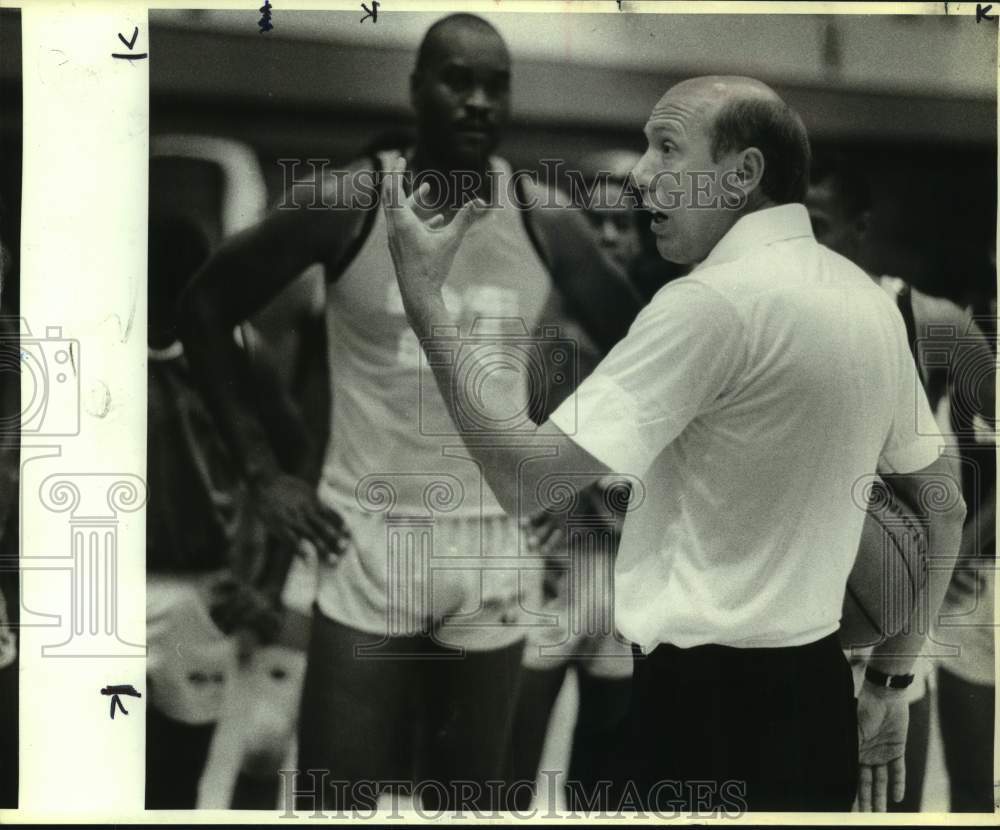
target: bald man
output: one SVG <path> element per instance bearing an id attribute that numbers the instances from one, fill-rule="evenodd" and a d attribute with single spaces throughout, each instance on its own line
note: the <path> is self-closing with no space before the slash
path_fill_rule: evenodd
<path id="1" fill-rule="evenodd" d="M 315 600 L 299 727 L 299 771 L 286 785 L 310 808 L 369 807 L 384 786 L 407 789 L 432 810 L 452 806 L 496 806 L 502 796 L 486 784 L 502 780 L 526 630 L 546 620 L 529 612 L 532 596 L 540 592 L 540 570 L 521 570 L 510 560 L 529 553 L 520 526 L 502 508 L 461 445 L 405 315 L 388 252 L 386 223 L 376 204 L 387 193 L 383 171 L 399 169 L 428 182 L 428 203 L 450 215 L 475 196 L 491 202 L 489 216 L 462 246 L 463 278 L 448 285 L 448 300 L 463 337 L 474 333 L 478 348 L 502 359 L 510 336 L 530 360 L 541 324 L 570 312 L 605 350 L 624 334 L 639 305 L 598 249 L 580 211 L 521 211 L 517 207 L 545 197 L 530 181 L 514 182 L 509 164 L 493 155 L 510 112 L 510 57 L 501 36 L 482 18 L 459 13 L 434 24 L 421 44 L 409 89 L 418 127 L 414 146 L 386 150 L 351 165 L 346 177 L 320 183 L 335 202 L 328 210 L 293 207 L 313 204 L 317 183 L 295 187 L 273 217 L 226 244 L 197 277 L 188 298 L 185 344 L 256 492 L 260 512 L 278 535 L 317 550 L 320 565 L 312 578 Z M 332 431 L 317 491 L 280 470 L 238 375 L 228 332 L 314 263 L 325 268 L 327 340 L 333 399 Z M 507 383 L 505 362 L 497 377 L 488 372 L 475 379 L 477 393 L 505 407 L 500 423 L 524 423 L 537 398 L 521 371 Z M 478 417 L 478 402 L 467 412 L 482 436 L 495 434 L 495 425 Z M 566 371 L 537 366 L 543 384 L 566 382 Z M 493 557 L 507 557 L 508 565 L 487 567 Z"/>
<path id="2" fill-rule="evenodd" d="M 676 84 L 655 105 L 645 126 L 647 150 L 632 172 L 653 215 L 651 226 L 664 259 L 695 266 L 689 275 L 662 288 L 600 365 L 532 436 L 545 459 L 513 469 L 500 449 L 464 438 L 501 505 L 517 516 L 527 491 L 544 503 L 555 488 L 539 489 L 536 482 L 562 476 L 577 487 L 614 473 L 641 479 L 645 498 L 626 514 L 614 575 L 616 624 L 635 645 L 635 676 L 626 751 L 634 773 L 624 798 L 664 815 L 751 810 L 850 810 L 857 794 L 862 809 L 885 809 L 887 791 L 902 798 L 907 707 L 902 690 L 925 635 L 916 632 L 888 639 L 869 658 L 864 686 L 855 705 L 851 672 L 837 640 L 841 607 L 865 517 L 856 500 L 858 485 L 882 471 L 897 501 L 926 520 L 932 548 L 947 561 L 958 551 L 965 506 L 951 465 L 939 458 L 940 435 L 924 432 L 934 421 L 918 384 L 903 323 L 891 300 L 859 268 L 815 242 L 804 205 L 810 156 L 807 134 L 798 116 L 768 86 L 747 77 L 706 77 Z M 387 211 L 389 242 L 407 316 L 429 354 L 439 350 L 435 329 L 452 321 L 442 290 L 462 276 L 456 253 L 485 213 L 472 203 L 450 222 L 441 215 L 422 221 L 411 197 Z M 457 426 L 469 392 L 455 382 L 455 367 L 438 360 L 432 368 Z M 946 576 L 928 582 L 926 602 L 933 613 L 941 604 Z M 945 497 L 931 507 L 919 497 L 927 485 Z"/>

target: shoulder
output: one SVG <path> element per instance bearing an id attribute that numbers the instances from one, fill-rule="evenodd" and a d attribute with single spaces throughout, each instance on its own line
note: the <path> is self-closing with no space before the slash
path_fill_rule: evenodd
<path id="1" fill-rule="evenodd" d="M 721 330 L 742 330 L 744 323 L 738 304 L 724 286 L 718 284 L 718 270 L 725 266 L 712 266 L 672 281 L 660 288 L 639 315 L 639 319 L 669 322 L 670 326 L 717 332 Z"/>
<path id="2" fill-rule="evenodd" d="M 932 327 L 953 327 L 957 336 L 965 335 L 972 321 L 971 314 L 952 301 L 945 298 L 933 296 L 911 287 L 911 293 L 914 315 L 917 325 L 922 329 Z"/>

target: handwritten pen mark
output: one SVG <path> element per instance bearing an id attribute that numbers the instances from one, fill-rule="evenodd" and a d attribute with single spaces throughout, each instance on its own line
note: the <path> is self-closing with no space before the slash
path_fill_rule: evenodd
<path id="1" fill-rule="evenodd" d="M 127 695 L 142 698 L 141 693 L 128 683 L 121 685 L 110 685 L 101 689 L 100 694 L 111 697 L 110 712 L 110 717 L 113 721 L 117 707 L 123 714 L 127 715 L 129 714 L 120 700 L 120 695 Z"/>
<path id="2" fill-rule="evenodd" d="M 258 23 L 259 29 L 259 33 L 270 31 L 274 28 L 271 22 L 271 5 L 269 0 L 265 0 L 264 5 L 259 10 L 263 15 Z"/>
<path id="3" fill-rule="evenodd" d="M 134 47 L 138 34 L 138 28 L 137 25 L 134 29 L 133 34 L 130 40 L 126 41 L 122 34 L 118 32 L 118 37 L 125 46 L 131 51 Z"/>
<path id="4" fill-rule="evenodd" d="M 141 60 L 148 58 L 148 53 L 130 53 L 112 53 L 112 58 L 132 61 Z M 118 36 L 119 40 L 130 50 L 134 48 L 138 35 L 138 28 L 136 25 L 130 40 L 126 40 L 119 31 Z"/>
<path id="5" fill-rule="evenodd" d="M 378 14 L 379 0 L 372 0 L 372 9 L 369 9 L 363 2 L 361 5 L 362 10 L 366 12 L 366 15 L 358 22 L 362 23 L 370 17 L 372 20 L 373 24 L 377 23 Z"/>
<path id="6" fill-rule="evenodd" d="M 988 4 L 984 7 L 980 4 L 977 3 L 976 12 L 976 21 L 978 25 L 982 20 L 993 21 L 997 18 L 988 14 L 992 8 L 992 4 Z"/>

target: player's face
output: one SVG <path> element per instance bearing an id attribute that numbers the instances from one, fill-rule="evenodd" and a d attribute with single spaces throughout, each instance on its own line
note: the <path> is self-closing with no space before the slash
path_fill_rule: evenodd
<path id="1" fill-rule="evenodd" d="M 602 249 L 621 267 L 626 271 L 641 252 L 641 241 L 637 223 L 639 216 L 633 208 L 622 206 L 616 206 L 603 209 L 595 209 L 587 212 L 588 217 L 596 233 Z"/>
<path id="2" fill-rule="evenodd" d="M 510 104 L 510 67 L 508 54 L 502 42 L 489 32 L 457 29 L 448 33 L 446 43 L 437 56 L 414 81 L 412 98 L 417 114 L 421 142 L 442 165 L 457 169 L 484 169 L 486 161 L 499 142 L 502 129 L 508 120 Z"/>
<path id="3" fill-rule="evenodd" d="M 655 106 L 645 127 L 647 150 L 631 173 L 644 194 L 644 205 L 653 215 L 651 226 L 659 253 L 665 259 L 682 265 L 702 261 L 738 218 L 732 202 L 732 192 L 725 189 L 735 171 L 736 161 L 734 153 L 713 161 L 711 150 L 715 103 L 703 95 L 671 90 Z"/>
<path id="4" fill-rule="evenodd" d="M 853 261 L 857 261 L 860 249 L 860 223 L 858 218 L 849 215 L 831 182 L 823 182 L 809 187 L 807 194 L 806 203 L 815 237 L 817 241 Z"/>

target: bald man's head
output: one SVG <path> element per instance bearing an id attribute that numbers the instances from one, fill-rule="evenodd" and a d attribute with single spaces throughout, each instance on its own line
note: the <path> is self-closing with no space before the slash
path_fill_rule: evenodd
<path id="1" fill-rule="evenodd" d="M 670 261 L 686 264 L 701 261 L 744 213 L 779 204 L 804 201 L 808 181 L 809 145 L 801 120 L 767 85 L 750 78 L 727 76 L 707 76 L 684 81 L 671 88 L 655 105 L 644 129 L 649 147 L 633 171 L 634 180 L 646 192 L 646 203 L 655 216 L 651 226 L 661 254 Z"/>
<path id="2" fill-rule="evenodd" d="M 488 157 L 498 144 L 501 131 L 509 116 L 510 57 L 505 43 L 493 26 L 481 18 L 468 14 L 455 14 L 444 18 L 430 27 L 419 48 L 414 72 L 411 78 L 411 100 L 417 115 L 418 129 L 418 148 L 425 159 L 442 168 L 485 169 Z"/>
<path id="3" fill-rule="evenodd" d="M 461 51 L 463 42 L 471 38 L 476 40 L 478 44 L 489 44 L 504 54 L 509 62 L 509 54 L 505 43 L 495 27 L 484 19 L 468 13 L 457 13 L 448 16 L 434 23 L 425 34 L 418 49 L 416 61 L 415 72 L 419 73 L 433 67 L 437 63 L 448 58 L 457 50 Z"/>
<path id="4" fill-rule="evenodd" d="M 759 190 L 775 204 L 803 202 L 807 192 L 810 163 L 810 148 L 806 130 L 799 116 L 769 86 L 753 78 L 738 76 L 706 76 L 680 82 L 670 89 L 662 99 L 661 103 L 673 97 L 682 97 L 701 107 L 711 138 L 711 150 L 713 159 L 751 147 L 758 148 L 764 157 L 765 167 Z"/>

